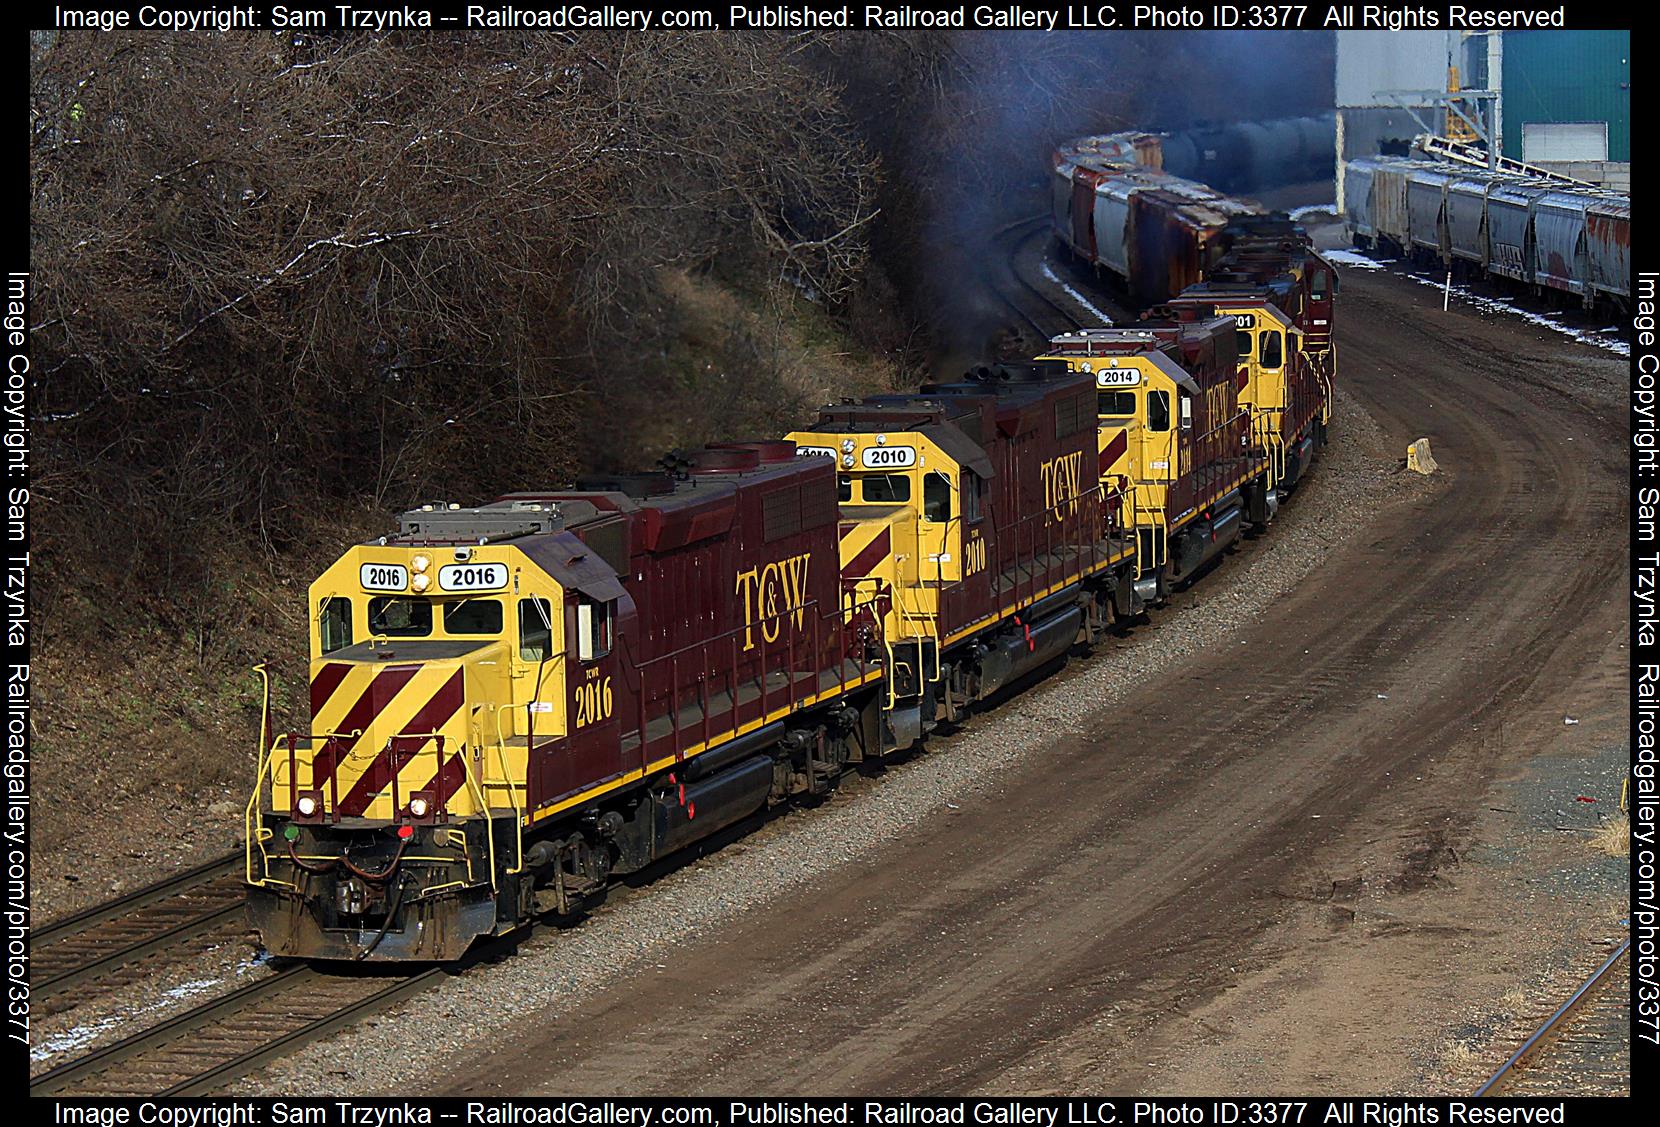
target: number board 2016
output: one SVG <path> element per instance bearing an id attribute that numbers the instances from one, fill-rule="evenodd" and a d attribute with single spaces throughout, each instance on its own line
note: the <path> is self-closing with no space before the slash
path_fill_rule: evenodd
<path id="1" fill-rule="evenodd" d="M 360 566 L 360 584 L 365 590 L 380 591 L 403 592 L 408 588 L 408 569 L 401 564 L 365 563 Z"/>
<path id="2" fill-rule="evenodd" d="M 504 588 L 508 581 L 508 567 L 501 563 L 446 564 L 439 569 L 438 578 L 439 587 L 446 591 L 488 591 Z"/>
<path id="3" fill-rule="evenodd" d="M 865 449 L 862 455 L 862 465 L 867 468 L 904 468 L 917 465 L 917 453 L 915 447 L 905 446 L 872 446 Z"/>

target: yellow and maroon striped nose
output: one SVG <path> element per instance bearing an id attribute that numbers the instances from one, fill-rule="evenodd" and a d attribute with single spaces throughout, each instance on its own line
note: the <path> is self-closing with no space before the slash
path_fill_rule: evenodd
<path id="1" fill-rule="evenodd" d="M 870 576 L 891 553 L 891 533 L 888 523 L 864 522 L 843 522 L 840 527 L 841 574 L 843 578 L 864 578 Z"/>
<path id="2" fill-rule="evenodd" d="M 1127 431 L 1120 429 L 1109 439 L 1107 444 L 1100 452 L 1098 467 L 1099 474 L 1104 475 L 1110 472 L 1117 461 L 1123 456 L 1127 449 Z"/>
<path id="3" fill-rule="evenodd" d="M 465 732 L 447 731 L 462 709 L 464 698 L 464 669 L 453 665 L 408 664 L 379 667 L 348 663 L 323 663 L 311 681 L 312 733 L 320 741 L 312 766 L 312 787 L 340 797 L 334 813 L 349 817 L 365 816 L 372 804 L 398 780 L 400 799 L 413 791 L 430 791 L 441 801 L 448 801 L 465 778 L 459 759 Z M 432 740 L 418 737 L 445 734 L 444 762 L 441 767 Z M 386 816 L 395 816 L 388 793 Z"/>

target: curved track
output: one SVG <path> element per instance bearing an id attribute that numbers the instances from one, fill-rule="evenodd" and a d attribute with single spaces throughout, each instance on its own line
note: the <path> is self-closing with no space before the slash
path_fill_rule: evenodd
<path id="1" fill-rule="evenodd" d="M 1081 327 L 1082 323 L 1071 310 L 1054 296 L 1049 288 L 1033 280 L 1029 274 L 1029 264 L 1034 253 L 1040 258 L 1050 239 L 1048 217 L 1036 216 L 1007 225 L 996 232 L 991 242 L 996 254 L 982 265 L 982 282 L 1012 316 L 1019 339 L 1010 342 L 1010 350 L 1023 358 L 1040 352 L 1054 335 Z"/>
<path id="2" fill-rule="evenodd" d="M 1192 1041 L 1182 1015 L 1240 984 L 1245 952 L 1282 916 L 1279 893 L 1350 862 L 1359 841 L 1404 841 L 1402 881 L 1430 872 L 1460 803 L 1503 766 L 1503 752 L 1468 734 L 1502 717 L 1514 725 L 1556 710 L 1551 687 L 1573 683 L 1613 652 L 1626 545 L 1606 530 L 1623 527 L 1624 457 L 1616 386 L 1578 363 L 1584 350 L 1465 315 L 1434 318 L 1420 289 L 1392 278 L 1345 276 L 1342 378 L 1374 416 L 1392 450 L 1427 432 L 1448 474 L 1440 491 L 1374 514 L 1361 534 L 1232 645 L 1202 651 L 1172 674 L 1138 685 L 1082 737 L 1068 737 L 990 794 L 967 796 L 952 818 L 934 818 L 875 858 L 750 912 L 713 942 L 687 944 L 662 974 L 615 983 L 558 1022 L 461 1061 L 436 1091 L 505 1091 L 1148 1090 L 1137 1062 Z M 342 978 L 326 989 L 305 969 L 287 972 L 37 1078 L 30 1090 L 199 1092 L 438 980 Z M 1038 334 L 1076 322 L 1037 286 L 1005 299 Z M 1010 229 L 1004 293 L 1035 233 Z M 1319 1044 L 1341 1042 L 1316 1020 L 1302 1034 Z M 1019 707 L 989 719 L 1018 724 Z"/>
<path id="3" fill-rule="evenodd" d="M 1320 948 L 1288 955 L 1256 948 L 1306 894 L 1356 870 L 1393 889 L 1429 887 L 1482 787 L 1562 730 L 1563 693 L 1606 693 L 1621 662 L 1625 468 L 1619 364 L 1515 323 L 1440 311 L 1433 294 L 1397 278 L 1346 273 L 1340 336 L 1342 383 L 1376 421 L 1379 443 L 1354 455 L 1393 463 L 1410 440 L 1430 435 L 1444 475 L 1380 511 L 1351 514 L 1351 537 L 1271 610 L 1162 676 L 1144 679 L 1078 737 L 1058 739 L 1025 769 L 802 892 L 750 911 L 713 941 L 685 944 L 655 973 L 616 982 L 560 1015 L 455 1063 L 445 1091 L 721 1092 L 1158 1090 L 1147 1062 L 1191 1061 L 1177 1091 L 1229 1083 L 1224 1065 L 1193 1058 L 1214 1033 L 1193 1027 L 1189 1014 L 1279 968 L 1295 978 Z M 1367 1038 L 1380 1062 L 1412 1052 L 1412 1023 L 1435 1004 L 1445 942 L 1438 939 L 1413 967 L 1319 991 L 1266 1032 L 1285 1090 L 1316 1090 L 1354 1066 L 1351 1037 Z M 1024 702 L 993 717 L 992 723 L 1054 724 Z"/>

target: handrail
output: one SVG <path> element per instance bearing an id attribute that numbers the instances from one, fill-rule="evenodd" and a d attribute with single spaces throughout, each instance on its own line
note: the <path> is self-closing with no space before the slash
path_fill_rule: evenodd
<path id="1" fill-rule="evenodd" d="M 263 838 L 258 837 L 259 832 L 269 833 L 261 827 L 256 831 L 255 825 L 256 811 L 267 785 L 271 783 L 269 775 L 269 764 L 279 745 L 274 741 L 260 758 L 256 785 L 251 794 L 244 811 L 245 879 L 248 884 L 260 887 L 273 883 L 295 888 L 290 882 L 274 881 L 269 876 L 268 856 L 263 845 Z M 258 843 L 261 859 L 261 877 L 255 878 L 253 863 L 253 849 Z"/>

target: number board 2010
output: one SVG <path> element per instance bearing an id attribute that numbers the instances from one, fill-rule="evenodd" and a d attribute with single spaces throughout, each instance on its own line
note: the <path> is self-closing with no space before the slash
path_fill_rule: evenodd
<path id="1" fill-rule="evenodd" d="M 917 453 L 915 447 L 905 446 L 872 446 L 865 449 L 862 455 L 862 465 L 867 468 L 907 468 L 917 464 Z"/>
<path id="2" fill-rule="evenodd" d="M 508 581 L 508 567 L 501 563 L 471 563 L 445 565 L 439 569 L 438 578 L 439 587 L 446 591 L 489 591 L 504 588 Z"/>

